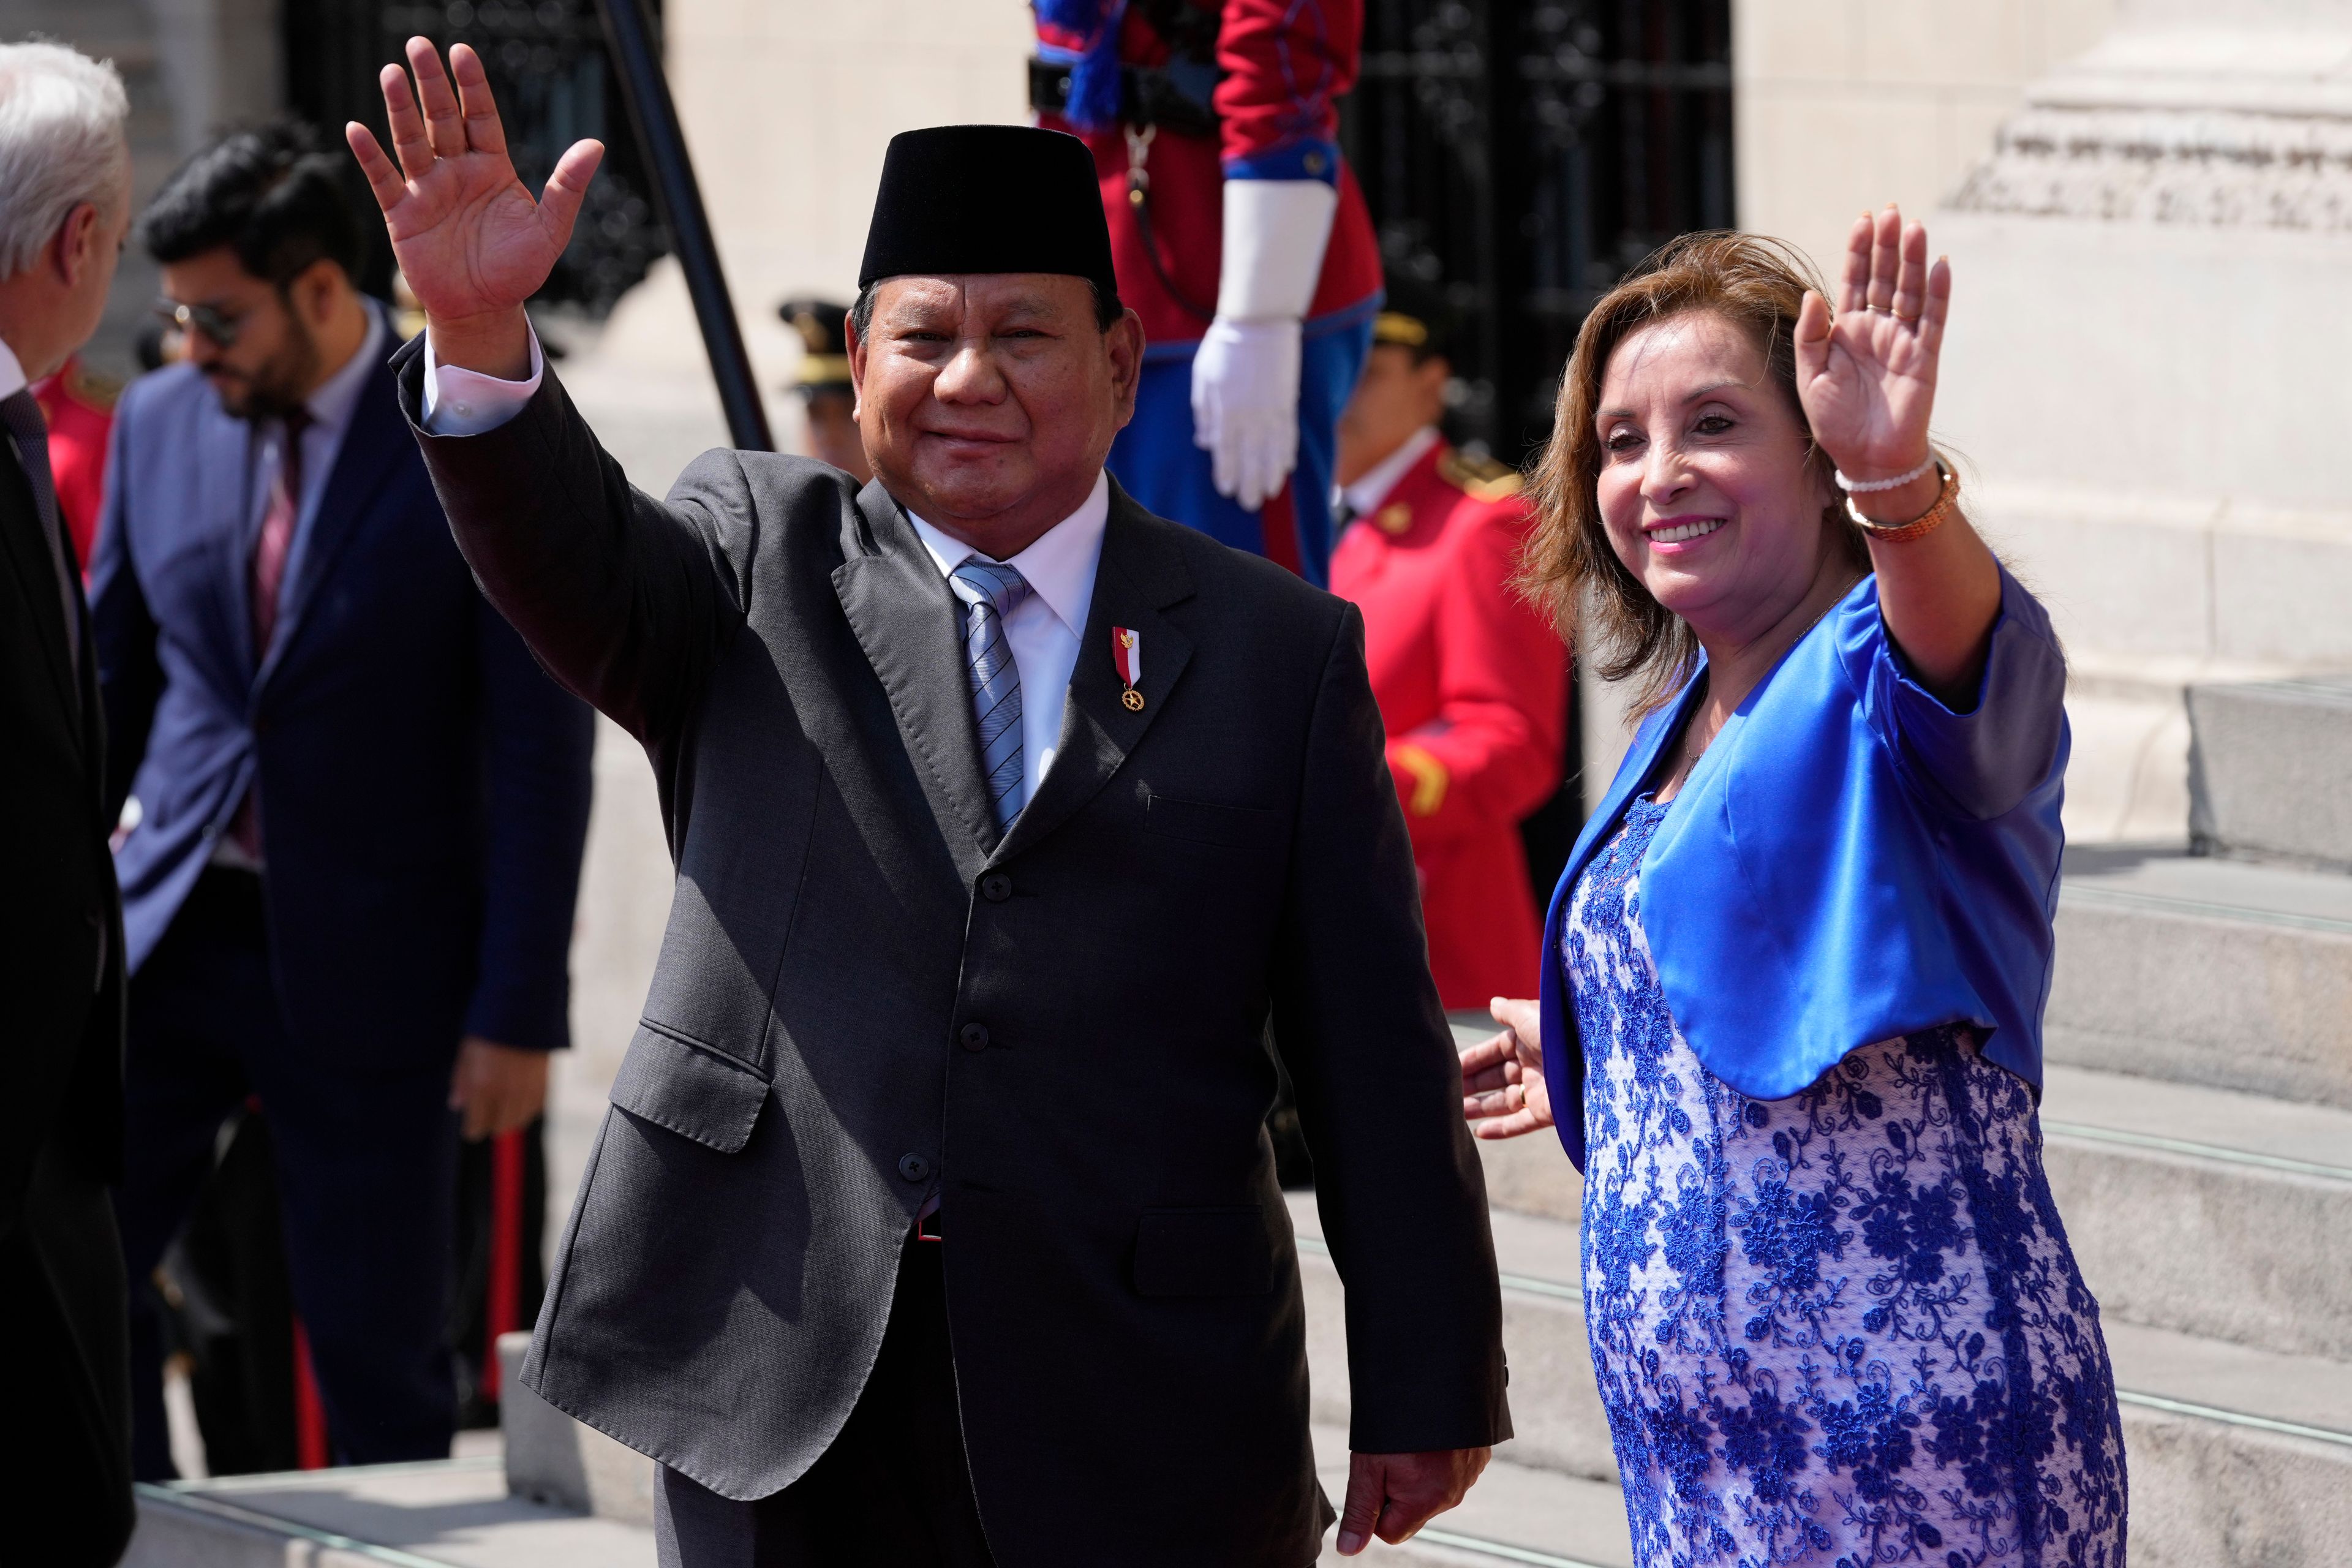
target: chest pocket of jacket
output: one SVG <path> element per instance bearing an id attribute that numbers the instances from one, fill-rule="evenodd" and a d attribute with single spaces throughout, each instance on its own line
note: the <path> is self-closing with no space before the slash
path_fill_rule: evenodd
<path id="1" fill-rule="evenodd" d="M 746 1145 L 769 1092 L 768 1083 L 725 1055 L 701 1047 L 654 1025 L 640 1023 L 609 1093 L 612 1104 L 623 1111 L 724 1153 L 740 1152 Z"/>
<path id="2" fill-rule="evenodd" d="M 1146 816 L 1147 829 L 1154 834 L 1188 842 L 1241 849 L 1264 850 L 1280 847 L 1281 823 L 1278 814 L 1271 810 L 1192 801 L 1155 794 L 1150 796 Z"/>
<path id="3" fill-rule="evenodd" d="M 1276 1245 L 1265 1212 L 1256 1205 L 1210 1207 L 1146 1209 L 1139 1226 L 1133 1260 L 1136 1289 L 1144 1296 L 1167 1298 L 1263 1295 L 1274 1287 Z"/>

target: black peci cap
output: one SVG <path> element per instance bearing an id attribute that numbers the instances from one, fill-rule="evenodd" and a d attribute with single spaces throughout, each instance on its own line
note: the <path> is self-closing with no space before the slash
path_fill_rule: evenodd
<path id="1" fill-rule="evenodd" d="M 1117 281 L 1094 159 L 1085 142 L 1066 133 L 1031 127 L 994 124 L 938 127 L 899 133 L 888 144 L 858 281 L 861 290 L 882 279 L 908 275 L 1026 272 L 1074 275 L 1093 282 L 1106 301 L 1118 299 Z"/>

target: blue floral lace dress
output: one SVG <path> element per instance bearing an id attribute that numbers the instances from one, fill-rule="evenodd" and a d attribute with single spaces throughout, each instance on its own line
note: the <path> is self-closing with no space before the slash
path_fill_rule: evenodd
<path id="1" fill-rule="evenodd" d="M 1593 1361 L 1622 1479 L 1638 1568 L 1918 1563 L 1939 1568 L 2055 1564 L 2124 1568 L 2126 1477 L 2117 1409 L 2095 1301 L 2083 1284 L 2046 1186 L 2035 1108 L 2023 1082 L 1979 1056 L 1970 1029 L 1952 1026 L 1854 1050 L 1803 1093 L 1771 1102 L 1745 1098 L 1702 1066 L 1670 1016 L 1640 920 L 1640 862 L 1668 807 L 1642 796 L 1574 889 L 1559 950 L 1585 1053 L 1586 1182 L 1582 1205 L 1583 1289 Z"/>

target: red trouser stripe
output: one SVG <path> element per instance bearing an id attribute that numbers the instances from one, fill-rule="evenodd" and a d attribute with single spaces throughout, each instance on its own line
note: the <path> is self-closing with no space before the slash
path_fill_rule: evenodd
<path id="1" fill-rule="evenodd" d="M 326 1468 L 331 1463 L 327 1425 L 304 1324 L 298 1314 L 293 1321 L 296 1427 L 298 1467 L 304 1470 Z"/>
<path id="2" fill-rule="evenodd" d="M 490 1231 L 486 1312 L 486 1335 L 482 1361 L 481 1387 L 484 1397 L 495 1400 L 500 1393 L 500 1370 L 496 1349 L 499 1336 L 519 1328 L 521 1232 L 524 1194 L 524 1132 L 519 1129 L 499 1135 L 493 1141 Z"/>

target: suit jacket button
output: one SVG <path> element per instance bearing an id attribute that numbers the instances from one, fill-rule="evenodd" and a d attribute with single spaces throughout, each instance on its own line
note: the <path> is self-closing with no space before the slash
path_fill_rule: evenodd
<path id="1" fill-rule="evenodd" d="M 981 890 L 984 898 L 992 902 L 1003 902 L 1011 897 L 1013 890 L 1012 879 L 1002 873 L 992 873 L 982 879 Z"/>
<path id="2" fill-rule="evenodd" d="M 961 1042 L 966 1049 L 976 1052 L 986 1049 L 990 1043 L 990 1032 L 984 1025 L 975 1022 L 963 1025 L 960 1036 Z"/>
<path id="3" fill-rule="evenodd" d="M 898 1163 L 898 1170 L 903 1178 L 911 1183 L 919 1183 L 927 1178 L 930 1171 L 930 1163 L 927 1158 L 918 1153 L 909 1152 L 902 1156 Z"/>

